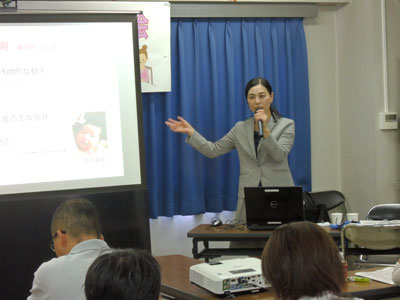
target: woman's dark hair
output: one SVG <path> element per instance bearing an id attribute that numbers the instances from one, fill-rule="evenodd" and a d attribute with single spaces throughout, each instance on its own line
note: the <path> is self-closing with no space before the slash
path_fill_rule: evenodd
<path id="1" fill-rule="evenodd" d="M 246 100 L 250 89 L 253 87 L 262 84 L 260 85 L 264 86 L 268 91 L 270 95 L 272 92 L 272 87 L 268 80 L 267 80 L 264 78 L 260 77 L 256 77 L 256 78 L 251 79 L 247 84 L 245 88 L 245 94 Z M 270 108 L 271 114 L 275 122 L 283 116 L 279 113 L 279 112 L 274 104 L 271 104 Z"/>
<path id="2" fill-rule="evenodd" d="M 127 249 L 123 250 L 115 250 L 110 253 L 104 254 L 98 257 L 89 268 L 86 276 L 84 289 L 87 300 L 155 300 L 159 299 L 161 280 L 160 266 L 154 257 L 147 250 L 140 250 Z"/>
<path id="3" fill-rule="evenodd" d="M 278 299 L 287 300 L 296 300 L 303 296 L 315 297 L 320 295 L 324 292 L 331 292 L 337 295 L 340 294 L 345 282 L 343 266 L 340 259 L 338 249 L 331 236 L 322 228 L 314 223 L 305 221 L 283 225 L 274 230 L 264 249 L 262 256 L 262 272 L 264 277 L 271 285 L 276 294 Z"/>

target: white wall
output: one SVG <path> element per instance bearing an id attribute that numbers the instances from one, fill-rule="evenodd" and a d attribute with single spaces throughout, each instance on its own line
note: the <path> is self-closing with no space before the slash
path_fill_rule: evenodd
<path id="1" fill-rule="evenodd" d="M 313 190 L 337 189 L 342 191 L 347 198 L 350 210 L 365 215 L 369 207 L 379 203 L 400 203 L 400 131 L 379 131 L 377 124 L 377 113 L 383 110 L 383 100 L 380 1 L 374 0 L 352 0 L 350 4 L 337 6 L 327 5 L 319 6 L 318 17 L 304 20 L 307 43 L 309 67 L 311 123 L 312 180 Z M 185 236 L 189 230 L 199 224 L 208 223 L 215 214 L 169 218 L 161 217 L 150 222 L 153 255 L 181 254 L 191 256 L 192 241 Z M 389 110 L 400 112 L 400 0 L 387 0 L 389 92 Z M 217 215 L 225 221 L 234 217 L 230 211 Z"/>
<path id="2" fill-rule="evenodd" d="M 383 179 L 378 181 L 378 194 L 377 198 L 379 203 L 391 202 L 400 203 L 400 130 L 394 131 L 380 132 L 378 141 L 380 162 L 378 164 L 378 177 Z M 388 77 L 388 87 L 389 111 L 394 111 L 400 114 L 400 0 L 391 0 L 386 2 L 387 29 Z M 382 197 L 379 195 L 385 195 Z"/>
<path id="3" fill-rule="evenodd" d="M 349 202 L 351 209 L 365 215 L 369 208 L 378 203 L 391 203 L 400 201 L 399 190 L 396 182 L 400 177 L 400 166 L 399 161 L 400 155 L 399 130 L 393 131 L 381 131 L 378 127 L 378 113 L 384 110 L 383 93 L 384 89 L 383 80 L 383 65 L 381 11 L 380 1 L 372 0 L 356 0 L 338 10 L 337 15 L 338 80 L 340 128 L 341 151 L 340 155 L 341 165 L 341 186 Z M 399 25 L 389 24 L 388 31 L 389 48 L 392 62 L 400 53 L 399 48 L 393 52 L 395 43 L 400 40 Z M 399 1 L 390 0 L 386 3 L 392 8 L 388 12 L 388 19 L 392 20 L 400 18 Z M 399 111 L 399 93 L 395 91 L 396 87 L 392 86 L 390 90 L 391 97 L 389 101 L 391 110 Z M 393 77 L 397 77 L 397 83 L 399 83 L 399 70 L 392 70 L 390 79 L 393 83 Z"/>
<path id="4" fill-rule="evenodd" d="M 341 190 L 340 179 L 340 148 L 339 127 L 337 73 L 336 20 L 336 6 L 319 6 L 318 17 L 304 20 L 304 25 L 307 43 L 309 74 L 310 102 L 311 130 L 312 186 L 313 191 L 333 189 L 336 190 Z"/>

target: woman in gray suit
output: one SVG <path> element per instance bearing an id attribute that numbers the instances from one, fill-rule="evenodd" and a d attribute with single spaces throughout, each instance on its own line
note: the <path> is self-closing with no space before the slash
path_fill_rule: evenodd
<path id="1" fill-rule="evenodd" d="M 273 105 L 274 94 L 270 84 L 265 78 L 257 77 L 248 82 L 245 89 L 245 94 L 250 110 L 254 113 L 254 117 L 238 122 L 226 135 L 216 142 L 209 142 L 201 135 L 183 118 L 178 115 L 177 120 L 169 119 L 165 123 L 172 131 L 189 135 L 185 141 L 210 159 L 226 153 L 236 148 L 238 152 L 240 163 L 240 172 L 237 208 L 235 218 L 241 220 L 246 221 L 244 202 L 244 187 L 265 186 L 290 186 L 294 185 L 287 158 L 294 141 L 295 129 L 293 120 L 282 117 Z"/>

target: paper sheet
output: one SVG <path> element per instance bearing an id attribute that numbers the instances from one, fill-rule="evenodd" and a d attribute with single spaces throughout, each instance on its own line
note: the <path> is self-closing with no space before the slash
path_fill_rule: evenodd
<path id="1" fill-rule="evenodd" d="M 369 278 L 377 281 L 382 282 L 393 285 L 395 285 L 395 284 L 392 280 L 392 275 L 394 267 L 388 267 L 374 271 L 366 272 L 361 271 L 356 273 L 357 276 L 360 276 Z"/>

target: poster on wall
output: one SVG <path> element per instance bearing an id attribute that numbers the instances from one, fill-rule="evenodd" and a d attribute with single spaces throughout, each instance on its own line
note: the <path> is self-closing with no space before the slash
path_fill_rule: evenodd
<path id="1" fill-rule="evenodd" d="M 171 65 L 170 42 L 170 3 L 166 2 L 142 2 L 120 1 L 101 1 L 97 2 L 91 1 L 21 1 L 18 6 L 25 11 L 46 10 L 48 13 L 64 11 L 79 11 L 83 12 L 87 11 L 128 12 L 142 12 L 138 17 L 139 54 L 140 64 L 141 84 L 142 92 L 146 93 L 151 92 L 167 92 L 171 91 Z"/>
<path id="2" fill-rule="evenodd" d="M 139 54 L 140 74 L 142 92 L 164 92 L 171 91 L 170 46 L 170 4 L 165 2 L 135 2 L 135 7 L 143 12 L 138 17 Z"/>

